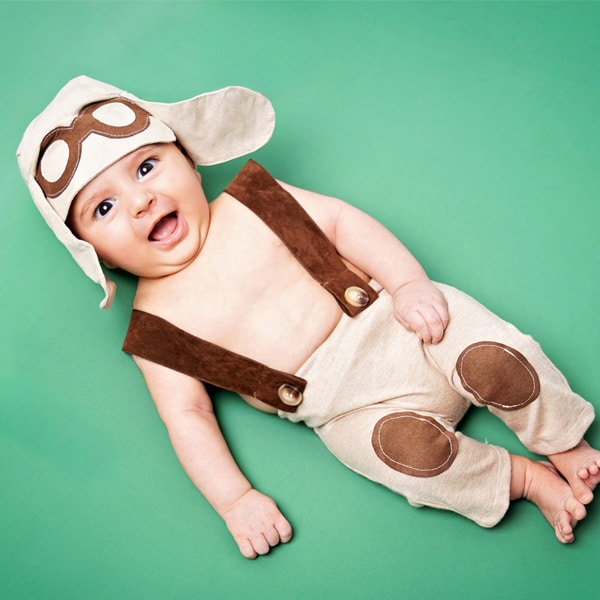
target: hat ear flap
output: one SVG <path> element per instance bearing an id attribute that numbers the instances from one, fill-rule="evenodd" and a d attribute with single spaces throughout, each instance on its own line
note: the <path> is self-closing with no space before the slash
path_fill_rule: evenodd
<path id="1" fill-rule="evenodd" d="M 116 284 L 106 278 L 95 250 L 92 245 L 76 237 L 49 204 L 43 192 L 35 180 L 33 174 L 29 173 L 26 178 L 33 200 L 44 219 L 57 238 L 66 248 L 87 276 L 102 287 L 104 293 L 104 297 L 100 304 L 100 308 L 110 308 L 116 292 Z"/>
<path id="2" fill-rule="evenodd" d="M 159 103 L 142 101 L 132 96 L 131 98 L 143 108 L 162 121 L 174 132 L 178 140 L 196 164 L 206 166 L 219 164 L 250 153 L 265 145 L 272 135 L 275 125 L 275 114 L 271 103 L 265 96 L 244 87 L 232 86 L 213 92 L 205 93 L 184 101 L 173 103 Z"/>

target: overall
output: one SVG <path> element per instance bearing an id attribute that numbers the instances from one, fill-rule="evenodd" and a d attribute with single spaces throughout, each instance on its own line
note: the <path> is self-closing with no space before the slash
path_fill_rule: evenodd
<path id="1" fill-rule="evenodd" d="M 425 505 L 454 511 L 488 528 L 496 524 L 508 509 L 511 471 L 510 457 L 506 449 L 474 440 L 455 430 L 470 405 L 485 406 L 513 430 L 527 449 L 542 456 L 568 450 L 578 444 L 594 418 L 593 406 L 572 391 L 567 382 L 534 341 L 466 295 L 450 286 L 436 284 L 447 299 L 451 319 L 441 344 L 426 345 L 394 319 L 391 297 L 377 282 L 366 283 L 344 265 L 331 243 L 299 204 L 258 164 L 250 160 L 225 190 L 249 208 L 276 233 L 305 269 L 337 300 L 344 313 L 334 331 L 294 374 L 284 373 L 200 339 L 149 313 L 133 310 L 123 350 L 225 389 L 251 395 L 276 408 L 280 417 L 305 424 L 314 429 L 332 453 L 350 469 L 405 496 L 413 506 Z"/>

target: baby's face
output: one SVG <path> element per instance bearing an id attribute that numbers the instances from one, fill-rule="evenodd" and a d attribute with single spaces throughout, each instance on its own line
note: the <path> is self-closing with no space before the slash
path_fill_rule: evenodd
<path id="1" fill-rule="evenodd" d="M 143 147 L 127 155 L 98 175 L 79 192 L 70 209 L 68 224 L 77 236 L 93 245 L 101 260 L 108 266 L 121 268 L 143 278 L 154 278 L 172 274 L 188 266 L 198 254 L 207 235 L 209 223 L 209 209 L 201 184 L 200 176 L 180 150 L 173 144 L 157 144 Z"/>

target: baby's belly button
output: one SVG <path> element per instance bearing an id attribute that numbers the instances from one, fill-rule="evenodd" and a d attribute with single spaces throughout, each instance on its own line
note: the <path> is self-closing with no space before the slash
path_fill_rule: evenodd
<path id="1" fill-rule="evenodd" d="M 276 414 L 277 410 L 269 405 L 253 397 L 245 395 L 241 395 L 242 399 L 248 404 L 254 408 L 266 413 Z"/>

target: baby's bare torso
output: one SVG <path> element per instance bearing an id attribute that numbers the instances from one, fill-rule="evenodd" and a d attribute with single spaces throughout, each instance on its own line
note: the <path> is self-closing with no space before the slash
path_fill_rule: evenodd
<path id="1" fill-rule="evenodd" d="M 251 211 L 225 192 L 210 204 L 211 220 L 208 234 L 199 254 L 189 266 L 175 274 L 165 278 L 139 281 L 134 307 L 163 317 L 178 327 L 196 336 L 280 370 L 294 373 L 329 335 L 340 319 L 342 312 L 337 303 L 305 270 L 274 233 Z M 265 409 L 253 400 L 252 405 Z"/>

